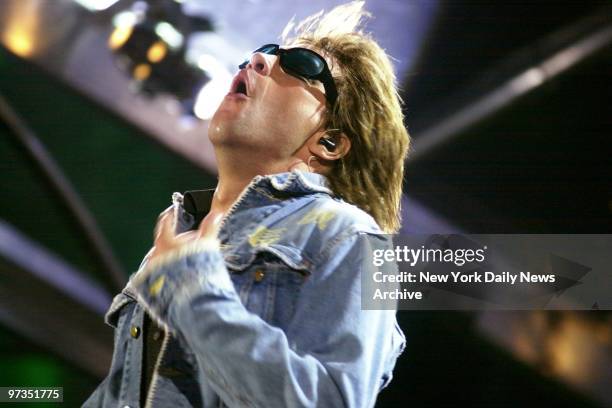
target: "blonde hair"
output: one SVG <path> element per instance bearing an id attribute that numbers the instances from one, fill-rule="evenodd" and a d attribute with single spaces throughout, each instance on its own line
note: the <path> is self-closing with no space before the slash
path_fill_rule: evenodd
<path id="1" fill-rule="evenodd" d="M 296 24 L 292 20 L 284 30 L 281 39 L 283 44 L 290 46 L 298 44 L 313 48 L 327 57 L 338 91 L 336 106 L 328 115 L 326 125 L 328 134 L 332 135 L 336 132 L 344 133 L 351 141 L 352 146 L 348 154 L 335 164 L 328 176 L 334 194 L 368 212 L 385 232 L 391 233 L 399 231 L 401 218 L 400 207 L 403 180 L 404 162 L 409 146 L 410 138 L 404 125 L 400 97 L 397 91 L 396 80 L 392 65 L 385 51 L 367 34 L 360 29 L 363 18 L 370 15 L 363 9 L 364 1 L 355 1 L 337 7 L 324 15 L 322 11 Z"/>

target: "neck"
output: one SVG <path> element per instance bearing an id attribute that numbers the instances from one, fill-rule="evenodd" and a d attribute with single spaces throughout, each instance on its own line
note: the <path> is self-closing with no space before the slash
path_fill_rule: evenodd
<path id="1" fill-rule="evenodd" d="M 233 155 L 227 155 L 222 152 L 217 151 L 218 177 L 218 184 L 211 205 L 211 212 L 217 213 L 218 212 L 223 213 L 227 212 L 254 177 L 258 175 L 272 174 L 287 171 L 289 166 L 276 163 L 260 159 L 253 160 L 253 156 L 259 156 L 254 154 L 240 155 L 242 157 L 236 157 Z"/>
<path id="2" fill-rule="evenodd" d="M 237 199 L 241 193 L 247 186 L 254 176 L 247 176 L 242 174 L 224 173 L 219 170 L 218 184 L 215 191 L 211 205 L 211 212 L 216 213 L 223 213 L 227 212 Z"/>

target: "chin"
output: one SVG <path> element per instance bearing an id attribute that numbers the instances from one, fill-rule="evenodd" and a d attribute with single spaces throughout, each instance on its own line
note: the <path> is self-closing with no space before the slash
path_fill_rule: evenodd
<path id="1" fill-rule="evenodd" d="M 208 137 L 212 142 L 216 141 L 221 141 L 226 138 L 226 136 L 235 132 L 236 124 L 237 120 L 235 117 L 235 115 L 220 107 L 214 114 L 209 123 L 208 130 Z"/>
<path id="2" fill-rule="evenodd" d="M 211 121 L 208 132 L 208 136 L 212 144 L 216 147 L 226 146 L 225 147 L 233 146 L 231 147 L 245 146 L 249 144 L 250 135 L 241 130 L 244 126 L 236 126 L 236 123 L 229 123 L 225 121 L 219 121 L 215 122 Z"/>

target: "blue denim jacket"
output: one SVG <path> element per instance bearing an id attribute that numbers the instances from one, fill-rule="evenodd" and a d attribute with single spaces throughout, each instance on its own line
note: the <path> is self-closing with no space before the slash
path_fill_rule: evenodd
<path id="1" fill-rule="evenodd" d="M 378 392 L 389 383 L 396 360 L 404 348 L 405 338 L 397 323 L 395 310 L 361 310 L 361 272 L 369 266 L 365 260 L 368 246 L 366 238 L 388 240 L 371 217 L 356 207 L 334 197 L 323 175 L 296 171 L 254 178 L 228 213 L 219 230 L 219 241 L 197 241 L 147 263 L 146 259 L 122 292 L 115 297 L 106 317 L 106 322 L 115 328 L 115 349 L 109 374 L 85 403 L 86 407 L 139 407 L 143 341 L 136 328 L 141 327 L 145 309 L 167 333 L 165 337 L 146 399 L 146 407 L 243 407 L 369 407 L 374 405 Z M 181 197 L 175 193 L 173 205 L 178 206 L 177 233 L 189 229 L 194 222 L 182 208 Z"/>

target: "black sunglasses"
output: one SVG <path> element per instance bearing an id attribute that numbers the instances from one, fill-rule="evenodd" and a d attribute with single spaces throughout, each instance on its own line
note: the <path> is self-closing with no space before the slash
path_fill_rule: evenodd
<path id="1" fill-rule="evenodd" d="M 334 106 L 337 98 L 337 90 L 328 66 L 324 58 L 315 52 L 309 49 L 299 47 L 286 49 L 281 49 L 278 44 L 267 44 L 252 52 L 279 56 L 280 65 L 284 71 L 293 76 L 300 78 L 305 78 L 311 80 L 318 80 L 323 83 L 326 95 L 326 98 L 332 107 Z M 244 69 L 251 60 L 247 60 L 239 65 L 239 69 Z"/>

